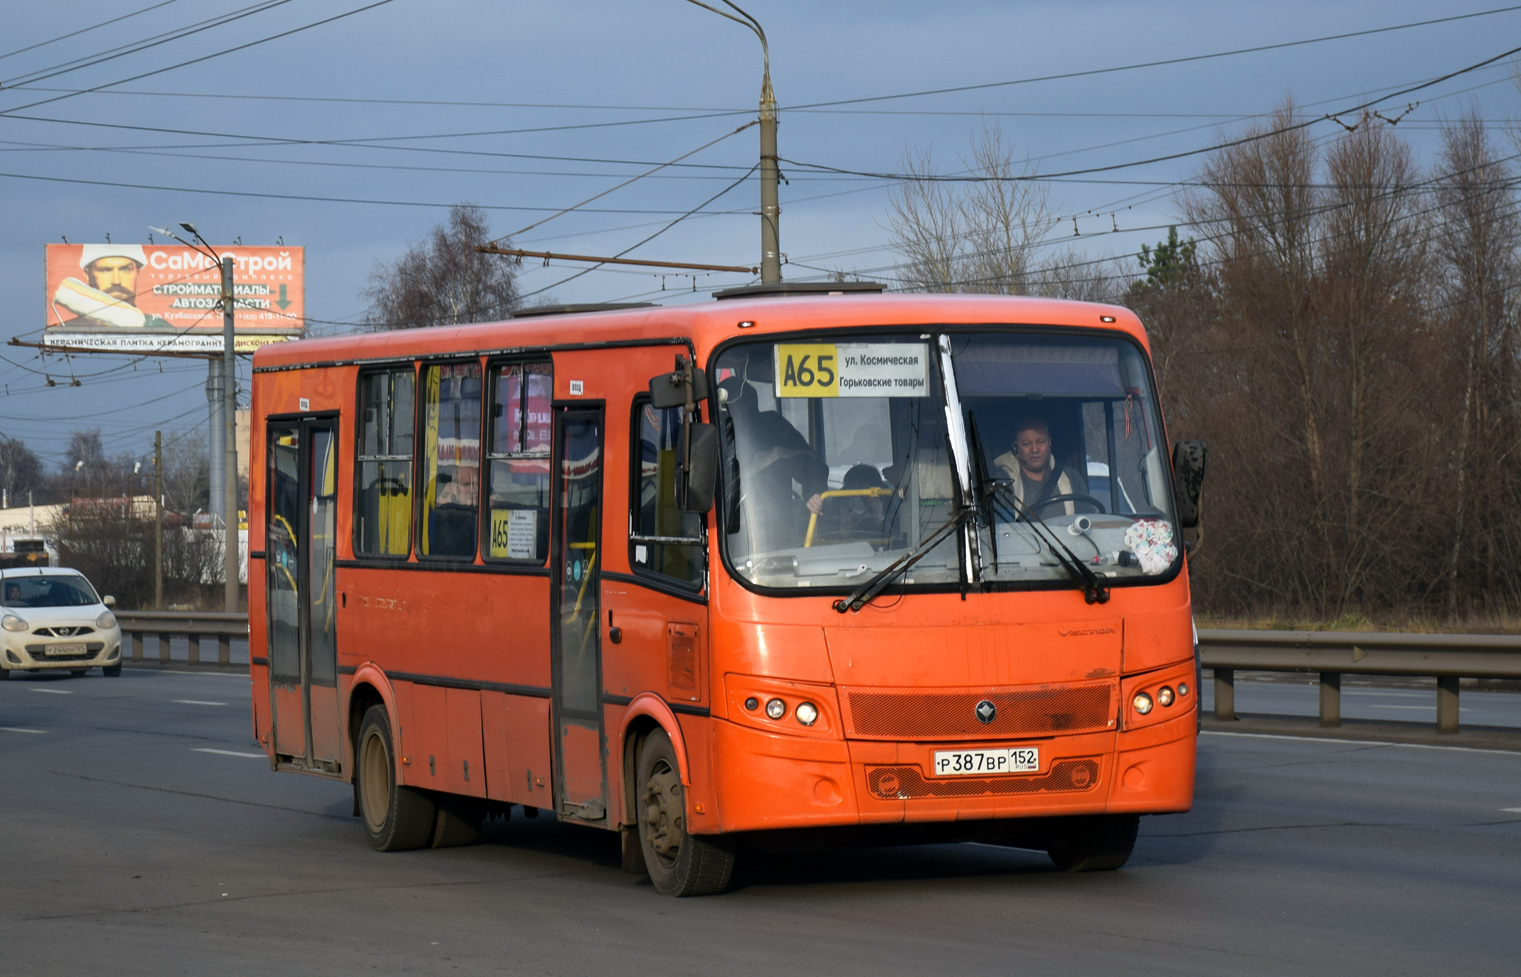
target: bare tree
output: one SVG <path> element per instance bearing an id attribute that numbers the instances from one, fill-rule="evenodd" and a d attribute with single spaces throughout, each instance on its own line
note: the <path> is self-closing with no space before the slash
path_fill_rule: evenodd
<path id="1" fill-rule="evenodd" d="M 0 487 L 8 493 L 12 506 L 24 501 L 27 492 L 41 487 L 44 477 L 42 462 L 37 455 L 20 440 L 0 435 Z"/>
<path id="2" fill-rule="evenodd" d="M 1018 164 L 997 126 L 985 126 L 960 160 L 965 172 L 950 178 L 937 173 L 929 151 L 906 153 L 904 164 L 907 176 L 893 193 L 888 221 L 893 237 L 893 249 L 905 257 L 902 277 L 910 291 L 1024 294 L 1036 269 L 1035 250 L 1053 227 L 1044 185 L 1026 179 L 1028 170 Z"/>
<path id="3" fill-rule="evenodd" d="M 163 447 L 163 472 L 164 506 L 168 511 L 186 514 L 209 508 L 209 451 L 204 434 L 186 431 L 168 438 Z"/>
<path id="4" fill-rule="evenodd" d="M 1444 130 L 1444 152 L 1438 168 L 1436 198 L 1440 220 L 1434 242 L 1441 266 L 1437 321 L 1439 331 L 1459 357 L 1452 387 L 1462 392 L 1445 440 L 1451 445 L 1451 540 L 1445 575 L 1448 613 L 1456 612 L 1461 589 L 1478 594 L 1484 602 L 1515 595 L 1518 582 L 1514 565 L 1521 544 L 1514 515 L 1521 482 L 1513 473 L 1518 435 L 1516 289 L 1521 283 L 1521 224 L 1515 208 L 1513 168 L 1497 156 L 1481 120 L 1472 111 Z"/>
<path id="5" fill-rule="evenodd" d="M 502 256 L 478 253 L 475 249 L 492 241 L 485 213 L 476 206 L 462 203 L 451 207 L 447 220 L 433 228 L 425 241 L 415 244 L 396 262 L 376 262 L 363 295 L 370 303 L 366 325 L 374 329 L 412 328 L 502 319 L 519 305 L 515 264 Z"/>

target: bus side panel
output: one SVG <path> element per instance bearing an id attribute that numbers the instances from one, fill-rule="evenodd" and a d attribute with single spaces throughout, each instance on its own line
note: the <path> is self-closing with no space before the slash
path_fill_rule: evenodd
<path id="1" fill-rule="evenodd" d="M 479 797 L 486 796 L 487 777 L 483 761 L 482 717 L 481 693 L 475 690 L 448 688 L 445 692 L 448 754 L 450 761 L 447 791 Z"/>
<path id="2" fill-rule="evenodd" d="M 401 779 L 407 785 L 425 789 L 448 790 L 449 764 L 445 688 L 398 681 L 395 686 L 399 717 L 397 735 L 402 756 Z"/>
<path id="3" fill-rule="evenodd" d="M 493 691 L 481 692 L 481 707 L 487 798 L 553 810 L 550 780 L 549 698 L 517 695 Z"/>

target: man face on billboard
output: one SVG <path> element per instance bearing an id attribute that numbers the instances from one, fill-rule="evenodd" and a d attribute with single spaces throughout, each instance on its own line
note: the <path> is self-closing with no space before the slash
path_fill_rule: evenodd
<path id="1" fill-rule="evenodd" d="M 130 305 L 135 305 L 136 287 L 140 266 L 135 260 L 124 256 L 109 256 L 99 258 L 87 265 L 84 270 L 92 287 Z"/>

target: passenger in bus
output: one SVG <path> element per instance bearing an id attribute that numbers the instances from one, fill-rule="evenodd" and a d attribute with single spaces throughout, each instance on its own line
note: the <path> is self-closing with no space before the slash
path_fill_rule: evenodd
<path id="1" fill-rule="evenodd" d="M 843 476 L 841 489 L 846 491 L 877 490 L 884 494 L 837 496 L 825 500 L 824 515 L 820 522 L 825 528 L 822 536 L 815 539 L 848 541 L 857 540 L 881 540 L 891 535 L 887 528 L 887 505 L 890 488 L 875 467 L 869 464 L 862 463 L 852 466 Z"/>
<path id="2" fill-rule="evenodd" d="M 1052 451 L 1052 442 L 1047 423 L 1040 417 L 1029 417 L 1017 423 L 1012 451 L 997 456 L 993 463 L 1009 476 L 1014 497 L 1042 518 L 1062 514 L 1075 515 L 1077 503 L 1070 499 L 1059 503 L 1043 504 L 1047 500 L 1063 496 L 1089 494 L 1086 482 L 1079 473 L 1070 468 L 1058 465 Z"/>
<path id="3" fill-rule="evenodd" d="M 471 465 L 463 465 L 455 468 L 452 479 L 447 475 L 441 475 L 440 479 L 441 485 L 437 500 L 439 505 L 454 504 L 474 507 L 476 503 L 478 482 L 478 469 Z"/>
<path id="4" fill-rule="evenodd" d="M 777 411 L 761 411 L 756 393 L 751 385 L 736 376 L 720 382 L 720 401 L 725 407 L 734 429 L 734 441 L 740 462 L 742 494 L 757 503 L 764 499 L 768 525 L 781 533 L 779 546 L 800 546 L 804 540 L 808 513 L 822 512 L 822 493 L 827 488 L 828 467 L 800 432 Z"/>

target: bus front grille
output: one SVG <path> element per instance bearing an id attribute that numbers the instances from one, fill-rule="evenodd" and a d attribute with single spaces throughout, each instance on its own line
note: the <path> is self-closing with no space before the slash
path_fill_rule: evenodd
<path id="1" fill-rule="evenodd" d="M 881 799 L 908 799 L 930 797 L 964 797 L 1082 791 L 1091 789 L 1098 783 L 1099 763 L 1095 758 L 1057 760 L 1045 775 L 1013 775 L 985 778 L 926 778 L 917 766 L 887 766 L 867 768 L 867 783 L 872 794 Z"/>
<path id="2" fill-rule="evenodd" d="M 985 690 L 936 692 L 863 690 L 846 691 L 846 736 L 865 739 L 928 740 L 1004 739 L 1028 736 L 1099 731 L 1115 727 L 1114 683 L 990 692 Z M 978 705 L 990 701 L 997 713 L 986 723 L 978 716 Z"/>

